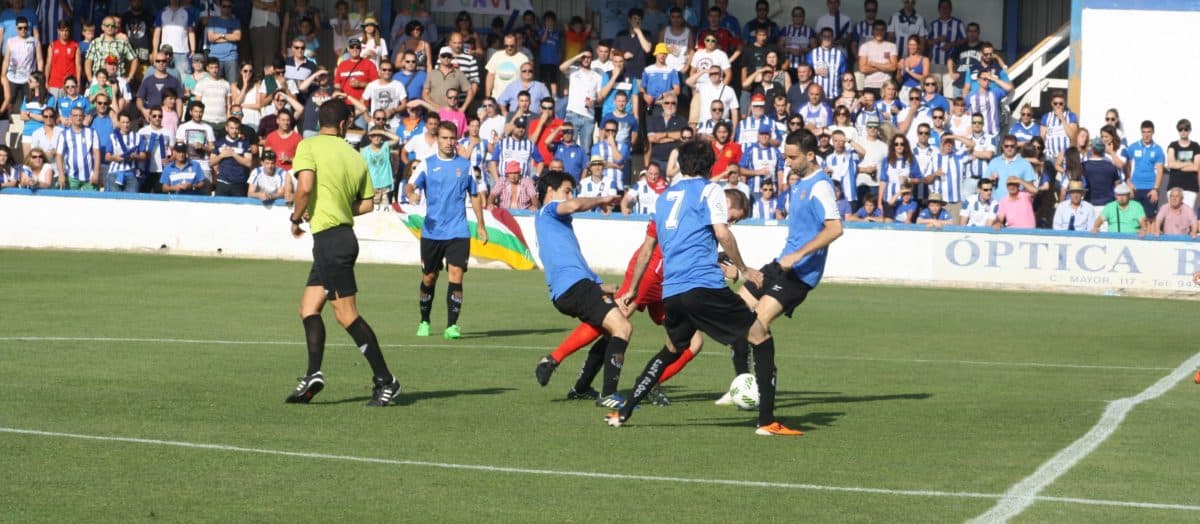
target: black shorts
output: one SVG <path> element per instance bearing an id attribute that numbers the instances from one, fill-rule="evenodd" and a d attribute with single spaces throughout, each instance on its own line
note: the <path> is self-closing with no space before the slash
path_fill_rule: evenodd
<path id="1" fill-rule="evenodd" d="M 677 348 L 688 348 L 693 336 L 698 329 L 724 345 L 731 345 L 735 341 L 745 339 L 757 318 L 755 314 L 734 292 L 727 288 L 712 289 L 696 288 L 680 294 L 665 298 L 666 315 L 664 324 L 670 341 Z"/>
<path id="2" fill-rule="evenodd" d="M 248 193 L 248 184 L 244 183 L 227 183 L 222 181 L 218 181 L 215 187 L 214 195 L 217 196 L 242 197 L 246 197 Z"/>
<path id="3" fill-rule="evenodd" d="M 597 282 L 585 279 L 577 282 L 570 287 L 553 302 L 554 306 L 562 313 L 580 320 L 595 327 L 600 328 L 603 324 L 604 318 L 617 306 L 611 295 L 605 293 Z"/>
<path id="4" fill-rule="evenodd" d="M 348 226 L 339 226 L 313 234 L 313 264 L 307 282 L 307 286 L 322 286 L 326 291 L 328 300 L 334 300 L 355 295 L 357 290 L 354 267 L 359 251 L 357 239 L 352 228 Z"/>
<path id="5" fill-rule="evenodd" d="M 443 269 L 443 259 L 446 264 L 461 268 L 466 273 L 470 251 L 470 240 L 464 238 L 445 240 L 432 240 L 422 237 L 420 241 L 420 249 L 422 264 L 422 271 L 427 274 L 437 272 Z"/>
<path id="6" fill-rule="evenodd" d="M 783 313 L 790 318 L 795 308 L 803 303 L 812 287 L 800 280 L 793 270 L 781 268 L 777 263 L 773 262 L 762 267 L 764 289 L 761 289 L 752 282 L 747 282 L 743 285 L 755 299 L 761 299 L 764 294 L 770 296 L 780 303 L 783 308 Z"/>

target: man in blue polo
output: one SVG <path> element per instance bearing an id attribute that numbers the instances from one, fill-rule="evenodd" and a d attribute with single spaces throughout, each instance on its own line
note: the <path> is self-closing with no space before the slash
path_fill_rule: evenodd
<path id="1" fill-rule="evenodd" d="M 1026 182 L 1036 185 L 1038 178 L 1031 164 L 1018 154 L 1017 139 L 1012 135 L 1005 135 L 1001 141 L 1001 155 L 992 159 L 988 165 L 982 177 L 993 180 L 993 187 L 999 187 L 1001 181 L 1006 181 L 1011 177 L 1016 177 Z M 1026 190 L 1022 184 L 1022 191 Z"/>
<path id="2" fill-rule="evenodd" d="M 1123 155 L 1127 161 L 1126 167 L 1133 190 L 1133 199 L 1140 203 L 1148 217 L 1154 217 L 1157 210 L 1165 163 L 1165 152 L 1153 139 L 1155 127 L 1152 121 L 1146 120 L 1141 123 L 1141 141 L 1131 144 L 1125 149 Z"/>

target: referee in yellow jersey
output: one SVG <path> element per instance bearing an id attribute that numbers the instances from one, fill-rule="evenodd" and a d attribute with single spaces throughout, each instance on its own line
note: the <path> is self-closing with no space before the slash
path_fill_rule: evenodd
<path id="1" fill-rule="evenodd" d="M 388 369 L 375 333 L 357 311 L 355 296 L 357 290 L 354 267 L 359 250 L 357 238 L 353 230 L 353 217 L 373 210 L 373 187 L 365 160 L 343 139 L 352 115 L 346 105 L 338 98 L 320 106 L 318 115 L 319 135 L 301 141 L 294 156 L 292 172 L 298 178 L 294 209 L 290 217 L 292 235 L 298 238 L 305 233 L 299 226 L 307 217 L 313 237 L 313 263 L 301 301 L 300 312 L 306 334 L 308 353 L 308 369 L 295 390 L 285 400 L 289 403 L 307 403 L 325 387 L 321 368 L 325 343 L 325 329 L 321 314 L 324 304 L 331 301 L 338 322 L 350 335 L 372 368 L 374 389 L 368 406 L 388 406 L 400 392 L 401 386 Z"/>

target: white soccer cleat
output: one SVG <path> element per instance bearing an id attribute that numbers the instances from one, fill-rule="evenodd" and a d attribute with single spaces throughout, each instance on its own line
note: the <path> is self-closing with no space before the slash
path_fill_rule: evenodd
<path id="1" fill-rule="evenodd" d="M 723 395 L 713 403 L 719 406 L 727 406 L 734 405 L 733 399 L 727 390 Z"/>

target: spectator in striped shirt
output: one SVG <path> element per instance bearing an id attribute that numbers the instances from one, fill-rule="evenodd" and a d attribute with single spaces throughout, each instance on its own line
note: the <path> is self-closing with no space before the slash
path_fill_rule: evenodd
<path id="1" fill-rule="evenodd" d="M 978 79 L 979 88 L 970 94 L 966 100 L 969 112 L 980 115 L 983 120 L 983 132 L 988 135 L 996 136 L 1000 134 L 1001 103 L 999 97 L 990 89 L 991 77 L 989 73 L 982 73 Z"/>
<path id="2" fill-rule="evenodd" d="M 834 46 L 834 34 L 832 29 L 823 27 L 820 31 L 820 46 L 810 51 L 807 58 L 813 69 L 815 82 L 821 86 L 827 99 L 831 100 L 839 97 L 841 92 L 840 80 L 843 73 L 847 72 L 847 59 L 842 49 Z"/>
<path id="3" fill-rule="evenodd" d="M 961 20 L 952 16 L 953 7 L 951 0 L 939 0 L 937 10 L 940 17 L 928 24 L 928 37 L 927 42 L 932 64 L 932 72 L 942 74 L 947 72 L 946 66 L 954 49 L 966 42 L 965 25 Z"/>
<path id="4" fill-rule="evenodd" d="M 1041 127 L 1041 136 L 1046 144 L 1046 158 L 1056 158 L 1074 143 L 1075 138 L 1080 129 L 1078 116 L 1066 107 L 1066 94 L 1061 91 L 1054 91 L 1051 96 L 1051 104 L 1052 110 L 1043 115 L 1040 123 Z"/>
<path id="5" fill-rule="evenodd" d="M 852 38 L 852 19 L 847 15 L 840 11 L 840 0 L 827 0 L 826 4 L 828 12 L 818 18 L 815 27 L 819 31 L 825 28 L 829 28 L 833 31 L 835 40 L 840 47 L 847 48 Z"/>
<path id="6" fill-rule="evenodd" d="M 106 160 L 110 163 L 105 177 L 105 190 L 110 192 L 117 191 L 136 193 L 140 191 L 138 167 L 147 157 L 146 149 L 139 135 L 133 132 L 129 113 L 120 113 L 117 117 L 117 129 L 112 133 L 110 150 L 105 152 Z"/>
<path id="7" fill-rule="evenodd" d="M 789 66 L 793 70 L 806 60 L 809 50 L 817 45 L 814 31 L 806 23 L 806 12 L 802 6 L 795 6 L 791 12 L 792 24 L 781 29 L 778 42 L 787 54 Z"/>
<path id="8" fill-rule="evenodd" d="M 915 10 L 916 0 L 903 0 L 902 8 L 891 17 L 888 24 L 888 38 L 894 42 L 902 54 L 901 58 L 907 58 L 911 51 L 906 44 L 911 36 L 918 36 L 922 42 L 927 33 L 927 25 L 925 19 Z M 923 44 L 917 48 L 923 49 Z"/>
<path id="9" fill-rule="evenodd" d="M 58 189 L 87 190 L 94 190 L 102 183 L 99 177 L 101 160 L 100 139 L 96 132 L 90 128 L 84 126 L 84 109 L 77 106 L 70 109 L 70 124 L 59 136 L 55 146 L 58 177 L 57 184 Z"/>

